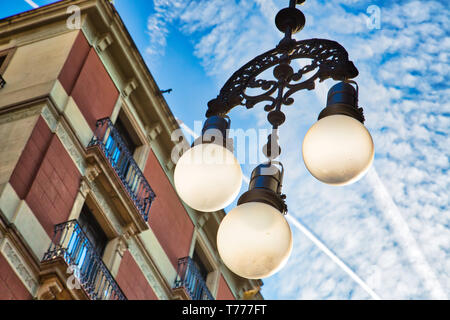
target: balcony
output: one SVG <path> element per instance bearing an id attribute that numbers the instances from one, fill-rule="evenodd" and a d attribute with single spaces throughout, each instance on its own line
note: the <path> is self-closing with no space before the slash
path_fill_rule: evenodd
<path id="1" fill-rule="evenodd" d="M 109 118 L 105 118 L 97 121 L 96 128 L 94 135 L 87 148 L 96 146 L 100 149 L 103 155 L 119 179 L 126 192 L 143 219 L 147 222 L 150 208 L 155 195 L 129 150 L 126 146 L 119 132 L 117 131 Z"/>
<path id="2" fill-rule="evenodd" d="M 194 262 L 190 257 L 179 258 L 178 263 L 177 277 L 173 286 L 174 291 L 179 291 L 179 289 L 185 289 L 183 290 L 191 300 L 214 300 L 213 296 L 207 287 L 205 281 L 201 275 Z"/>
<path id="3" fill-rule="evenodd" d="M 45 254 L 43 258 L 41 268 L 44 272 L 43 278 L 47 280 L 51 278 L 51 274 L 55 274 L 59 280 L 53 280 L 47 282 L 59 282 L 59 290 L 51 289 L 54 291 L 66 291 L 64 300 L 73 298 L 78 299 L 105 300 L 126 300 L 126 298 L 111 274 L 81 228 L 76 219 L 67 222 L 56 225 L 54 237 L 49 249 Z M 65 282 L 65 286 L 60 284 Z"/>
<path id="4" fill-rule="evenodd" d="M 0 89 L 4 87 L 6 84 L 6 82 L 3 78 L 1 74 L 0 75 Z"/>

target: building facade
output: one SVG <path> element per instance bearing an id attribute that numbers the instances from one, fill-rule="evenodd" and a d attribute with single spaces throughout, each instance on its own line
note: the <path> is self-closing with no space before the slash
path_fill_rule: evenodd
<path id="1" fill-rule="evenodd" d="M 178 197 L 173 185 L 174 164 L 170 157 L 176 142 L 170 136 L 179 126 L 114 6 L 107 0 L 64 0 L 56 3 L 0 20 L 0 299 L 94 299 L 108 300 L 143 299 L 263 299 L 259 291 L 262 281 L 244 279 L 230 272 L 221 261 L 216 248 L 216 232 L 225 212 L 199 213 L 185 205 Z"/>

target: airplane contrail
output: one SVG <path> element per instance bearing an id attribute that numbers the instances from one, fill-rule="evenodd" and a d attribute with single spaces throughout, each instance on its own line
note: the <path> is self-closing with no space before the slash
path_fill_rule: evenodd
<path id="1" fill-rule="evenodd" d="M 435 273 L 427 261 L 421 249 L 414 238 L 408 225 L 396 204 L 394 202 L 386 187 L 380 178 L 374 167 L 372 167 L 367 174 L 367 178 L 369 182 L 373 187 L 374 191 L 374 196 L 378 201 L 375 202 L 380 206 L 380 210 L 386 218 L 394 230 L 394 234 L 398 239 L 400 244 L 406 252 L 414 269 L 422 276 L 425 286 L 430 292 L 434 299 L 442 299 L 447 300 L 448 296 L 442 288 L 441 284 L 438 280 Z"/>
<path id="2" fill-rule="evenodd" d="M 335 263 L 346 273 L 357 283 L 375 300 L 381 300 L 381 297 L 365 282 L 344 262 L 334 253 L 321 241 L 304 225 L 294 218 L 291 213 L 291 215 L 286 215 L 287 220 L 288 220 L 300 231 L 309 239 L 324 253 Z"/>
<path id="3" fill-rule="evenodd" d="M 34 8 L 38 8 L 40 6 L 38 5 L 34 2 L 31 0 L 23 0 L 30 5 L 30 6 Z"/>
<path id="4" fill-rule="evenodd" d="M 183 129 L 192 137 L 195 139 L 196 139 L 200 136 L 197 134 L 183 122 L 180 120 L 178 119 L 176 120 L 182 129 Z"/>
<path id="5" fill-rule="evenodd" d="M 321 241 L 304 225 L 296 219 L 291 214 L 286 216 L 287 220 L 288 220 L 301 232 L 309 239 L 339 267 L 347 274 L 358 284 L 359 284 L 366 293 L 373 299 L 377 300 L 381 300 L 381 297 L 373 290 L 344 262 L 334 253 Z M 181 127 L 195 139 L 199 137 L 197 134 L 185 124 L 181 120 L 177 120 Z M 250 179 L 244 175 L 243 180 L 248 184 Z"/>

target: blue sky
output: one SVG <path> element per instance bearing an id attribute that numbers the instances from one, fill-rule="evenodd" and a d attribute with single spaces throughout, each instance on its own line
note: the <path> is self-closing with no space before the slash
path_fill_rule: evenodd
<path id="1" fill-rule="evenodd" d="M 337 41 L 345 47 L 359 70 L 360 105 L 364 107 L 367 127 L 373 136 L 376 152 L 374 166 L 363 179 L 352 185 L 338 188 L 325 185 L 315 180 L 306 170 L 301 155 L 302 139 L 325 104 L 327 90 L 334 83 L 328 80 L 318 86 L 314 92 L 301 92 L 295 95 L 295 104 L 285 108 L 287 119 L 280 132 L 286 176 L 284 185 L 290 216 L 303 224 L 367 286 L 383 299 L 447 299 L 450 295 L 450 260 L 449 165 L 450 143 L 449 60 L 450 48 L 449 25 L 450 12 L 446 1 L 369 1 L 361 0 L 309 1 L 299 8 L 306 14 L 306 26 L 295 39 L 325 38 Z M 165 97 L 175 116 L 190 127 L 194 127 L 194 121 L 203 121 L 207 102 L 218 94 L 221 86 L 233 72 L 253 57 L 275 46 L 282 37 L 273 24 L 276 12 L 287 4 L 288 0 L 212 0 L 206 1 L 174 0 L 135 1 L 115 0 L 116 6 L 161 89 L 174 89 Z M 371 299 L 368 291 L 297 228 L 291 223 L 294 236 L 294 250 L 286 267 L 275 275 L 264 280 L 263 295 L 269 299 Z M 266 115 L 257 105 L 251 112 L 238 107 L 231 112 L 232 128 L 267 128 Z M 8 1 L 0 0 L 1 17 L 30 9 L 30 5 L 20 0 Z M 379 28 L 370 28 L 367 22 L 373 11 L 369 8 L 380 10 Z M 253 165 L 243 164 L 244 174 L 249 175 Z M 34 0 L 39 6 L 53 1 Z"/>

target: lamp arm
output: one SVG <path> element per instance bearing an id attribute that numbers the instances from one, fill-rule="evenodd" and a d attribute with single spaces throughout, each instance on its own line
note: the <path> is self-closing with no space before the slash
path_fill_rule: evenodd
<path id="1" fill-rule="evenodd" d="M 249 109 L 261 102 L 266 101 L 265 111 L 272 112 L 274 120 L 270 121 L 275 127 L 285 121 L 276 116 L 280 111 L 281 105 L 291 105 L 295 100 L 290 96 L 300 90 L 306 89 L 310 90 L 314 89 L 316 80 L 323 81 L 330 78 L 339 81 L 355 78 L 359 73 L 352 61 L 348 60 L 348 52 L 337 42 L 324 39 L 311 39 L 296 41 L 285 37 L 277 47 L 258 56 L 247 63 L 234 73 L 227 81 L 216 98 L 208 102 L 207 118 L 214 115 L 224 116 L 236 106 L 241 105 Z M 299 68 L 297 72 L 290 66 L 291 62 L 300 59 L 307 59 L 311 63 Z M 273 67 L 275 80 L 258 79 L 258 75 Z M 245 91 L 250 88 L 264 91 L 257 95 L 251 95 Z M 307 79 L 303 79 L 307 73 L 316 72 Z"/>

